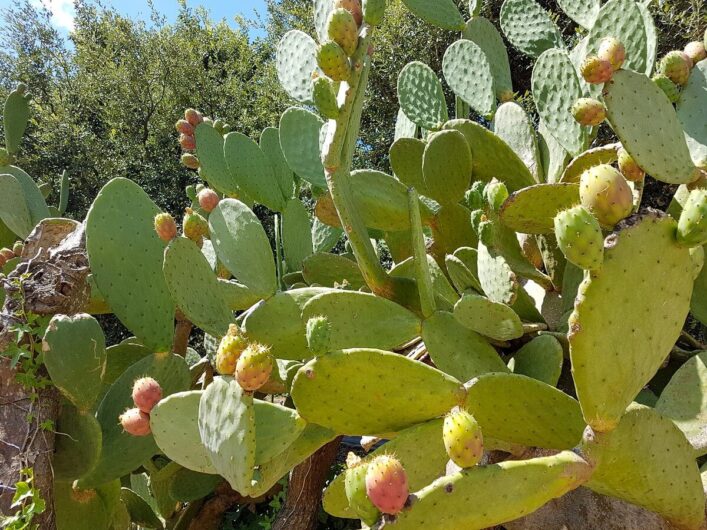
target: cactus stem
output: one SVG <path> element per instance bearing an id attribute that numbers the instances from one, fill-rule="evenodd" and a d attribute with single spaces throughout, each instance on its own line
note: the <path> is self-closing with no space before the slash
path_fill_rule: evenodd
<path id="1" fill-rule="evenodd" d="M 281 235 L 281 220 L 279 214 L 275 214 L 274 219 L 274 223 L 276 259 L 276 271 L 278 287 L 282 290 L 284 290 L 282 264 Z"/>
<path id="2" fill-rule="evenodd" d="M 523 323 L 523 330 L 524 334 L 536 333 L 537 332 L 544 331 L 548 329 L 547 325 L 543 323 Z"/>

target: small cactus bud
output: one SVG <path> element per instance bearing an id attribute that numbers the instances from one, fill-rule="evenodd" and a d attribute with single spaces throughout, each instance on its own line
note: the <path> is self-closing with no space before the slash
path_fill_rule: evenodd
<path id="1" fill-rule="evenodd" d="M 558 213 L 554 220 L 554 227 L 558 245 L 568 261 L 585 270 L 596 270 L 601 267 L 603 260 L 603 238 L 601 228 L 597 220 L 582 206 L 579 205 Z"/>
<path id="2" fill-rule="evenodd" d="M 611 166 L 606 164 L 600 164 L 585 171 L 580 177 L 580 199 L 582 204 L 603 226 L 612 227 L 621 220 L 631 214 L 633 207 L 633 194 L 626 180 L 621 173 Z"/>
<path id="3" fill-rule="evenodd" d="M 132 398 L 135 405 L 138 409 L 147 414 L 149 414 L 154 407 L 162 398 L 162 388 L 156 380 L 150 377 L 144 377 L 135 381 L 132 391 Z"/>
<path id="4" fill-rule="evenodd" d="M 349 60 L 344 51 L 336 42 L 327 42 L 319 47 L 317 55 L 317 61 L 319 66 L 323 73 L 333 80 L 341 82 L 350 80 L 351 68 Z"/>
<path id="5" fill-rule="evenodd" d="M 396 515 L 403 509 L 409 495 L 409 489 L 407 475 L 401 463 L 395 457 L 388 455 L 380 455 L 369 462 L 366 474 L 366 489 L 368 497 L 377 508 L 385 514 Z"/>
<path id="6" fill-rule="evenodd" d="M 183 165 L 189 169 L 196 170 L 200 169 L 200 162 L 198 158 L 194 155 L 190 153 L 184 153 L 181 157 L 181 161 Z"/>
<path id="7" fill-rule="evenodd" d="M 676 103 L 679 99 L 680 95 L 680 91 L 679 87 L 664 74 L 656 74 L 651 80 L 663 91 L 670 101 L 672 103 Z"/>
<path id="8" fill-rule="evenodd" d="M 191 124 L 194 128 L 198 125 L 204 121 L 203 117 L 201 113 L 194 109 L 190 108 L 185 111 L 184 116 L 185 120 Z"/>
<path id="9" fill-rule="evenodd" d="M 187 121 L 183 119 L 179 119 L 175 125 L 175 129 L 180 133 L 186 135 L 193 136 L 196 128 Z"/>
<path id="10" fill-rule="evenodd" d="M 143 437 L 151 434 L 150 421 L 149 415 L 137 408 L 133 408 L 125 411 L 119 418 L 122 427 L 124 431 L 133 436 Z"/>
<path id="11" fill-rule="evenodd" d="M 659 65 L 659 72 L 667 77 L 674 83 L 679 86 L 684 86 L 688 81 L 692 65 L 692 61 L 688 55 L 681 51 L 671 51 L 662 58 Z"/>
<path id="12" fill-rule="evenodd" d="M 177 236 L 177 226 L 173 217 L 168 213 L 160 213 L 155 216 L 154 225 L 155 230 L 160 239 L 168 243 Z"/>
<path id="13" fill-rule="evenodd" d="M 481 223 L 485 220 L 485 212 L 481 209 L 476 209 L 471 212 L 471 225 L 474 230 L 478 235 Z"/>
<path id="14" fill-rule="evenodd" d="M 384 17 L 386 8 L 387 0 L 363 0 L 362 8 L 364 21 L 371 26 L 379 26 Z"/>
<path id="15" fill-rule="evenodd" d="M 370 526 L 376 521 L 380 514 L 379 511 L 367 496 L 366 487 L 366 476 L 368 465 L 351 451 L 346 458 L 347 469 L 345 473 L 345 492 L 349 505 L 363 522 Z"/>
<path id="16" fill-rule="evenodd" d="M 695 64 L 707 58 L 707 53 L 704 42 L 699 41 L 694 41 L 687 44 L 684 49 L 684 53 L 692 60 L 693 64 Z"/>
<path id="17" fill-rule="evenodd" d="M 328 78 L 324 77 L 320 77 L 313 81 L 313 98 L 315 105 L 322 116 L 327 119 L 336 119 L 339 114 L 339 109 L 335 92 L 334 91 L 334 83 Z"/>
<path id="18" fill-rule="evenodd" d="M 624 45 L 617 39 L 613 37 L 606 37 L 600 41 L 598 49 L 597 56 L 602 60 L 608 61 L 611 65 L 614 71 L 619 70 L 625 61 L 626 53 Z"/>
<path id="19" fill-rule="evenodd" d="M 220 197 L 216 192 L 209 188 L 204 188 L 198 193 L 197 197 L 199 205 L 203 210 L 209 213 L 217 206 L 220 201 Z"/>
<path id="20" fill-rule="evenodd" d="M 179 143 L 181 148 L 187 151 L 194 150 L 196 147 L 195 137 L 190 135 L 180 134 L 179 139 Z"/>
<path id="21" fill-rule="evenodd" d="M 479 463 L 483 455 L 483 438 L 480 426 L 473 416 L 464 410 L 459 409 L 455 409 L 445 417 L 443 425 L 443 441 L 449 458 L 458 466 L 462 468 L 467 468 L 472 467 Z"/>
<path id="22" fill-rule="evenodd" d="M 618 152 L 618 163 L 619 169 L 626 179 L 635 182 L 639 182 L 643 180 L 645 176 L 645 172 L 635 161 L 625 149 L 621 147 Z"/>
<path id="23" fill-rule="evenodd" d="M 16 241 L 13 246 L 12 250 L 14 254 L 15 257 L 21 257 L 22 252 L 24 248 L 24 245 L 22 241 Z"/>
<path id="24" fill-rule="evenodd" d="M 598 100 L 591 98 L 579 98 L 572 107 L 571 111 L 576 121 L 584 126 L 596 126 L 602 123 L 606 117 L 606 111 L 604 105 Z"/>
<path id="25" fill-rule="evenodd" d="M 256 391 L 266 383 L 269 379 L 273 369 L 274 361 L 269 347 L 255 343 L 250 343 L 237 360 L 235 373 L 236 379 L 242 388 L 247 391 Z"/>
<path id="26" fill-rule="evenodd" d="M 610 80 L 613 74 L 613 68 L 610 62 L 606 60 L 603 60 L 596 56 L 588 56 L 583 63 L 581 67 L 581 73 L 586 82 L 593 84 L 601 84 Z"/>
<path id="27" fill-rule="evenodd" d="M 331 324 L 326 316 L 318 316 L 308 319 L 306 327 L 306 336 L 309 349 L 316 355 L 325 354 L 329 349 L 331 334 Z"/>
<path id="28" fill-rule="evenodd" d="M 197 243 L 201 243 L 203 237 L 209 237 L 209 231 L 208 224 L 205 218 L 191 209 L 190 207 L 185 210 L 185 215 L 183 221 L 183 232 L 185 237 Z"/>
<path id="29" fill-rule="evenodd" d="M 363 17 L 361 5 L 359 0 L 334 0 L 334 9 L 344 9 L 351 13 L 358 27 L 360 27 L 362 23 Z"/>
<path id="30" fill-rule="evenodd" d="M 246 339 L 235 324 L 231 324 L 228 333 L 222 338 L 217 351 L 215 362 L 216 370 L 223 375 L 234 375 L 235 373 L 237 360 L 248 344 Z"/>
<path id="31" fill-rule="evenodd" d="M 483 192 L 486 203 L 493 211 L 499 211 L 502 205 L 509 196 L 508 190 L 505 184 L 495 179 L 494 179 L 486 185 Z"/>
<path id="32" fill-rule="evenodd" d="M 340 45 L 349 58 L 355 54 L 358 44 L 358 26 L 352 14 L 345 9 L 333 9 L 329 15 L 327 23 L 327 34 L 330 39 Z"/>

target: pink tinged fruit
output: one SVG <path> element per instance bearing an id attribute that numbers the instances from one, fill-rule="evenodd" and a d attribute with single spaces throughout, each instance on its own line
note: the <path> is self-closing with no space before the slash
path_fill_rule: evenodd
<path id="1" fill-rule="evenodd" d="M 133 401 L 136 407 L 143 412 L 149 414 L 154 406 L 162 399 L 162 391 L 161 387 L 157 381 L 150 377 L 145 377 L 135 381 L 132 392 Z"/>
<path id="2" fill-rule="evenodd" d="M 597 55 L 599 59 L 607 61 L 611 64 L 614 71 L 619 70 L 625 61 L 626 53 L 624 45 L 617 39 L 613 37 L 608 37 L 601 40 L 598 49 Z"/>
<path id="3" fill-rule="evenodd" d="M 195 132 L 194 126 L 185 120 L 181 119 L 181 120 L 177 121 L 175 125 L 176 130 L 180 133 L 187 135 L 194 135 L 194 130 Z"/>
<path id="4" fill-rule="evenodd" d="M 643 180 L 645 176 L 645 172 L 635 161 L 625 149 L 621 147 L 618 152 L 618 163 L 619 169 L 626 179 L 635 182 L 639 182 Z"/>
<path id="5" fill-rule="evenodd" d="M 601 59 L 597 56 L 588 56 L 583 63 L 581 67 L 581 72 L 584 79 L 591 84 L 601 84 L 610 80 L 613 74 L 613 67 L 609 61 Z"/>
<path id="6" fill-rule="evenodd" d="M 363 18 L 362 10 L 361 5 L 359 0 L 334 0 L 334 9 L 341 8 L 345 9 L 352 14 L 357 25 L 361 26 Z"/>
<path id="7" fill-rule="evenodd" d="M 155 230 L 159 238 L 165 242 L 169 242 L 177 236 L 177 226 L 173 217 L 168 213 L 162 213 L 155 216 L 154 223 Z"/>
<path id="8" fill-rule="evenodd" d="M 241 354 L 236 363 L 235 377 L 237 381 L 244 390 L 251 392 L 257 390 L 265 384 L 269 379 L 273 369 L 274 361 L 269 347 L 255 343 L 251 343 Z"/>
<path id="9" fill-rule="evenodd" d="M 6 262 L 11 259 L 12 259 L 16 257 L 14 252 L 11 249 L 7 248 L 3 248 L 1 249 L 0 250 L 0 256 L 5 259 Z"/>
<path id="10" fill-rule="evenodd" d="M 659 72 L 668 77 L 674 83 L 679 86 L 683 86 L 687 84 L 692 66 L 692 61 L 688 55 L 681 51 L 671 51 L 662 58 L 659 65 Z"/>
<path id="11" fill-rule="evenodd" d="M 190 108 L 185 111 L 184 115 L 184 119 L 190 124 L 195 127 L 204 121 L 203 115 L 199 111 Z"/>
<path id="12" fill-rule="evenodd" d="M 580 177 L 580 199 L 583 206 L 605 227 L 612 227 L 617 223 L 631 214 L 633 207 L 633 194 L 624 176 L 612 166 L 605 164 L 600 164 L 585 171 Z"/>
<path id="13" fill-rule="evenodd" d="M 133 436 L 146 436 L 151 434 L 149 415 L 137 408 L 127 410 L 119 417 L 121 425 L 124 431 Z"/>
<path id="14" fill-rule="evenodd" d="M 392 515 L 398 514 L 406 504 L 409 493 L 409 488 L 407 475 L 401 463 L 395 457 L 388 455 L 382 455 L 375 458 L 369 463 L 366 475 L 366 491 L 370 500 L 381 512 Z"/>
<path id="15" fill-rule="evenodd" d="M 180 134 L 179 139 L 179 143 L 182 149 L 187 150 L 194 150 L 196 147 L 195 137 L 191 135 Z"/>
<path id="16" fill-rule="evenodd" d="M 205 211 L 210 213 L 218 204 L 220 200 L 220 198 L 216 192 L 209 188 L 204 188 L 199 192 L 197 196 L 200 207 Z"/>
<path id="17" fill-rule="evenodd" d="M 684 53 L 691 59 L 693 63 L 696 63 L 703 60 L 707 57 L 707 53 L 704 42 L 698 41 L 694 41 L 687 44 L 684 49 Z"/>
<path id="18" fill-rule="evenodd" d="M 573 116 L 577 122 L 584 126 L 596 126 L 602 123 L 606 117 L 606 111 L 604 105 L 599 101 L 592 98 L 579 98 L 572 107 L 571 110 Z"/>

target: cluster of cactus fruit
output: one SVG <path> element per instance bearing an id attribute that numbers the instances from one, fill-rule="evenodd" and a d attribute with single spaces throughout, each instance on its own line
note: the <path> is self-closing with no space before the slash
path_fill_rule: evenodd
<path id="1" fill-rule="evenodd" d="M 577 43 L 569 49 L 551 16 L 533 0 L 505 0 L 499 21 L 508 42 L 536 60 L 531 86 L 540 126 L 515 101 L 507 52 L 498 29 L 479 14 L 480 2 L 472 1 L 467 22 L 453 0 L 402 0 L 410 11 L 427 22 L 462 35 L 445 53 L 442 71 L 456 98 L 452 120 L 440 78 L 428 65 L 414 61 L 401 71 L 397 85 L 400 109 L 389 160 L 395 176 L 372 170 L 351 171 L 377 25 L 383 21 L 386 0 L 313 0 L 317 40 L 299 30 L 286 33 L 276 53 L 277 71 L 285 92 L 303 106 L 288 108 L 277 127 L 265 129 L 257 142 L 190 109 L 177 124 L 185 163 L 209 185 L 191 188 L 181 236 L 174 217 L 161 211 L 138 185 L 123 178 L 109 182 L 95 200 L 85 221 L 93 306 L 115 314 L 135 337 L 107 348 L 99 323 L 88 314 L 54 316 L 44 339 L 45 365 L 66 400 L 58 427 L 71 435 L 56 448 L 55 498 L 59 529 L 123 529 L 130 520 L 151 528 L 180 515 L 189 502 L 206 497 L 223 478 L 243 496 L 259 497 L 318 449 L 340 435 L 372 436 L 386 442 L 365 458 L 349 455 L 346 470 L 326 487 L 323 508 L 333 516 L 360 519 L 365 527 L 402 529 L 480 529 L 515 520 L 582 486 L 662 515 L 674 527 L 697 530 L 705 523 L 705 498 L 697 459 L 707 454 L 706 352 L 693 352 L 667 383 L 653 383 L 680 340 L 687 313 L 707 324 L 707 283 L 702 245 L 707 244 L 707 63 L 702 42 L 665 56 L 655 77 L 656 30 L 644 1 L 563 0 L 558 3 L 579 26 Z M 1 219 L 20 239 L 50 214 L 40 195 L 14 166 L 5 166 L 0 176 L 13 200 L 0 202 Z M 208 358 L 172 354 L 176 319 L 203 329 Z M 641 206 L 645 179 L 680 185 L 667 213 Z M 272 211 L 275 227 L 274 245 L 251 208 L 257 202 Z M 384 269 L 372 239 L 387 247 L 395 266 Z M 13 102 L 4 110 L 9 152 L 12 144 Z M 614 133 L 617 143 L 597 144 L 599 126 Z M 316 200 L 313 217 L 299 197 L 306 192 Z M 490 128 L 469 119 L 472 112 L 489 120 Z M 288 396 L 284 406 L 264 398 L 268 395 Z M 347 242 L 344 254 L 331 253 L 342 237 Z"/>

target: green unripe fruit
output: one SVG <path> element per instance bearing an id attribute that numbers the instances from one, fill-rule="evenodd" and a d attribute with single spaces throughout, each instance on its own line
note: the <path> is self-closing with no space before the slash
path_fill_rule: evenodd
<path id="1" fill-rule="evenodd" d="M 239 328 L 234 324 L 230 324 L 228 333 L 221 339 L 216 355 L 215 364 L 216 371 L 223 375 L 234 375 L 235 373 L 237 360 L 248 345 L 246 338 L 241 334 Z"/>
<path id="2" fill-rule="evenodd" d="M 504 183 L 494 179 L 486 185 L 484 189 L 484 197 L 487 204 L 493 211 L 498 211 L 502 205 L 509 196 L 509 193 Z"/>
<path id="3" fill-rule="evenodd" d="M 671 51 L 661 59 L 659 67 L 659 72 L 669 78 L 674 83 L 679 86 L 684 86 L 688 81 L 692 64 L 691 60 L 683 51 Z"/>
<path id="4" fill-rule="evenodd" d="M 464 410 L 454 410 L 445 417 L 443 425 L 443 441 L 449 458 L 458 466 L 462 468 L 467 468 L 472 467 L 479 463 L 483 455 L 483 439 L 481 429 L 478 423 L 473 416 Z"/>
<path id="5" fill-rule="evenodd" d="M 691 191 L 689 196 L 683 207 L 678 223 L 677 236 L 678 242 L 687 246 L 696 246 L 705 244 L 707 241 L 707 189 L 696 189 Z"/>
<path id="6" fill-rule="evenodd" d="M 640 182 L 644 180 L 645 176 L 645 172 L 635 161 L 625 149 L 621 147 L 618 152 L 618 163 L 619 169 L 626 179 L 635 182 Z"/>
<path id="7" fill-rule="evenodd" d="M 676 103 L 679 99 L 680 95 L 680 91 L 679 87 L 664 74 L 656 74 L 651 80 L 663 91 L 670 101 L 672 103 Z"/>
<path id="8" fill-rule="evenodd" d="M 611 227 L 632 213 L 633 205 L 633 193 L 626 180 L 615 168 L 606 164 L 600 164 L 585 171 L 582 175 L 580 181 L 580 197 L 582 205 L 593 214 L 602 226 Z"/>
<path id="9" fill-rule="evenodd" d="M 602 123 L 606 117 L 606 110 L 603 104 L 598 100 L 591 98 L 579 98 L 572 107 L 571 111 L 576 121 L 582 125 L 587 126 L 596 126 Z"/>
<path id="10" fill-rule="evenodd" d="M 603 238 L 601 228 L 597 220 L 582 206 L 576 206 L 556 214 L 554 221 L 555 233 L 559 247 L 569 262 L 585 270 L 596 270 L 600 268 L 603 261 Z"/>
<path id="11" fill-rule="evenodd" d="M 363 0 L 363 16 L 366 23 L 372 26 L 378 26 L 382 21 L 384 17 L 386 8 L 387 0 Z"/>
<path id="12" fill-rule="evenodd" d="M 202 238 L 209 236 L 209 229 L 208 224 L 205 218 L 191 209 L 190 207 L 185 210 L 185 215 L 183 221 L 183 234 L 189 239 L 199 244 L 202 242 Z"/>
<path id="13" fill-rule="evenodd" d="M 611 64 L 614 71 L 620 69 L 624 62 L 626 55 L 626 51 L 624 45 L 617 39 L 613 37 L 608 37 L 601 40 L 598 49 L 597 56 L 602 60 L 608 61 Z"/>
<path id="14" fill-rule="evenodd" d="M 367 525 L 372 526 L 378 518 L 380 514 L 378 510 L 368 497 L 366 491 L 366 474 L 368 467 L 360 458 L 353 453 L 349 453 L 346 460 L 347 468 L 344 481 L 346 496 L 350 506 L 361 520 Z"/>
<path id="15" fill-rule="evenodd" d="M 707 51 L 703 42 L 698 41 L 694 41 L 687 44 L 684 49 L 684 53 L 691 59 L 694 64 L 707 58 Z"/>
<path id="16" fill-rule="evenodd" d="M 613 67 L 609 61 L 601 59 L 597 56 L 588 56 L 581 66 L 581 73 L 586 82 L 593 84 L 601 84 L 610 80 L 613 74 Z"/>
<path id="17" fill-rule="evenodd" d="M 181 157 L 181 161 L 183 165 L 189 169 L 196 170 L 200 168 L 200 162 L 198 158 L 194 155 L 190 153 L 184 153 Z"/>
<path id="18" fill-rule="evenodd" d="M 334 84 L 329 78 L 323 77 L 319 77 L 313 81 L 313 98 L 315 105 L 322 116 L 327 119 L 336 119 L 339 115 L 339 109 L 336 96 L 334 89 Z"/>
<path id="19" fill-rule="evenodd" d="M 340 82 L 349 80 L 351 72 L 351 68 L 349 60 L 343 49 L 335 42 L 327 42 L 319 47 L 317 55 L 317 59 L 318 65 L 324 74 L 333 80 Z"/>
<path id="20" fill-rule="evenodd" d="M 155 230 L 160 239 L 168 243 L 177 236 L 177 226 L 173 217 L 168 213 L 160 213 L 155 216 L 154 225 Z"/>
<path id="21" fill-rule="evenodd" d="M 357 25 L 360 26 L 363 18 L 361 5 L 359 0 L 335 0 L 333 6 L 334 4 L 334 9 L 344 9 L 351 13 Z"/>
<path id="22" fill-rule="evenodd" d="M 331 325 L 326 316 L 318 316 L 308 319 L 306 327 L 306 337 L 309 349 L 316 355 L 319 355 L 325 353 L 330 350 Z"/>
<path id="23" fill-rule="evenodd" d="M 269 347 L 256 343 L 251 343 L 241 354 L 237 360 L 235 374 L 236 380 L 243 389 L 250 392 L 256 391 L 268 382 L 274 365 L 274 361 Z"/>
<path id="24" fill-rule="evenodd" d="M 347 10 L 341 8 L 331 10 L 327 23 L 327 34 L 330 39 L 338 44 L 343 49 L 347 56 L 351 57 L 355 54 L 358 44 L 358 25 L 352 13 Z"/>

